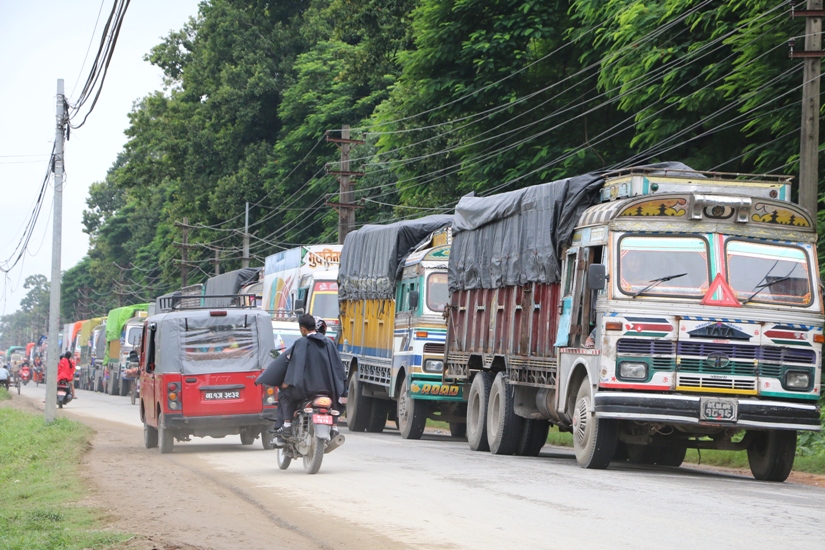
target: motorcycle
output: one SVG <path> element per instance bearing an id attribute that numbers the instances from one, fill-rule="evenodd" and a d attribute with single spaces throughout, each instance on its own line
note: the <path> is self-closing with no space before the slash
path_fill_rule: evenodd
<path id="1" fill-rule="evenodd" d="M 292 435 L 283 439 L 283 444 L 277 448 L 277 463 L 280 469 L 284 470 L 288 468 L 293 459 L 303 458 L 304 471 L 309 474 L 314 474 L 318 472 L 321 466 L 324 454 L 329 453 L 344 444 L 345 440 L 343 435 L 332 430 L 334 417 L 340 415 L 339 411 L 333 409 L 332 398 L 326 395 L 316 395 L 303 402 L 295 413 L 292 424 Z"/>
<path id="2" fill-rule="evenodd" d="M 40 383 L 44 383 L 44 378 L 43 371 L 42 367 L 35 365 L 33 368 L 33 380 L 39 388 Z"/>
<path id="3" fill-rule="evenodd" d="M 19 371 L 21 381 L 25 385 L 27 385 L 31 379 L 31 372 L 29 367 L 28 366 L 24 366 L 20 368 L 20 373 Z"/>
<path id="4" fill-rule="evenodd" d="M 57 389 L 57 404 L 59 408 L 63 408 L 63 406 L 69 404 L 73 398 L 73 395 L 70 390 L 70 382 L 64 379 L 58 380 Z"/>

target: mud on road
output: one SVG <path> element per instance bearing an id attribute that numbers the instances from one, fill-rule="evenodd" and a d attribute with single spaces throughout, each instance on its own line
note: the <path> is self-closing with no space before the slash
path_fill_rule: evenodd
<path id="1" fill-rule="evenodd" d="M 199 458 L 196 453 L 175 453 L 160 456 L 157 449 L 144 449 L 142 442 L 142 430 L 131 426 L 73 414 L 69 408 L 57 413 L 92 427 L 95 431 L 91 446 L 79 470 L 92 492 L 84 504 L 103 510 L 106 528 L 135 535 L 123 548 L 168 550 L 285 548 L 292 549 L 369 549 L 402 548 L 398 543 L 379 534 L 303 507 L 271 490 L 251 485 L 243 479 L 217 470 Z M 43 404 L 36 399 L 15 396 L 10 406 L 42 414 Z M 236 452 L 254 452 L 247 447 L 224 445 L 228 461 Z M 277 467 L 272 451 L 272 472 L 261 472 L 270 481 Z M 324 495 L 308 494 L 307 499 L 317 503 Z"/>

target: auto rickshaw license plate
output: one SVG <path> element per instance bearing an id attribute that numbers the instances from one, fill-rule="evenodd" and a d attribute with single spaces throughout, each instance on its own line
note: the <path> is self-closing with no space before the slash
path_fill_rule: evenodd
<path id="1" fill-rule="evenodd" d="M 700 403 L 700 419 L 705 420 L 711 420 L 727 422 L 736 422 L 738 414 L 738 402 L 734 399 L 703 397 Z"/>
<path id="2" fill-rule="evenodd" d="M 204 399 L 209 400 L 234 399 L 240 398 L 240 391 L 211 391 L 204 393 Z"/>

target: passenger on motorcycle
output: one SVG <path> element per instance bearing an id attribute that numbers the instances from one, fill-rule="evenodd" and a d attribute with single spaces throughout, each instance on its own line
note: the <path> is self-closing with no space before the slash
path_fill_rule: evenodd
<path id="1" fill-rule="evenodd" d="M 74 363 L 71 358 L 73 354 L 68 350 L 61 358 L 58 364 L 58 374 L 57 378 L 58 384 L 61 380 L 65 380 L 68 382 L 69 392 L 72 396 L 73 400 L 77 398 L 74 392 L 73 384 L 72 384 L 75 371 Z"/>
<path id="2" fill-rule="evenodd" d="M 278 419 L 283 421 L 281 427 L 273 432 L 280 437 L 289 437 L 291 433 L 291 421 L 295 411 L 300 402 L 316 394 L 325 393 L 331 396 L 335 404 L 339 398 L 345 396 L 344 369 L 336 348 L 330 339 L 316 330 L 316 320 L 313 316 L 306 314 L 298 318 L 299 328 L 303 337 L 296 341 L 287 353 L 288 359 L 284 381 L 280 385 Z"/>

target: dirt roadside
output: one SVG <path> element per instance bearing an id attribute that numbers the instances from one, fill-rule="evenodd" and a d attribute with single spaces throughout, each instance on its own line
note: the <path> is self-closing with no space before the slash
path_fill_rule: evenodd
<path id="1" fill-rule="evenodd" d="M 107 529 L 136 535 L 121 548 L 169 550 L 286 548 L 291 549 L 379 549 L 404 547 L 397 542 L 358 526 L 345 523 L 333 517 L 296 509 L 286 499 L 273 492 L 263 497 L 243 480 L 216 471 L 196 456 L 152 455 L 137 442 L 143 441 L 141 429 L 73 414 L 69 409 L 60 412 L 95 429 L 91 446 L 83 461 L 81 472 L 92 492 L 84 504 L 104 510 Z M 10 406 L 37 413 L 43 411 L 43 404 L 35 399 L 15 397 L 0 406 Z"/>

